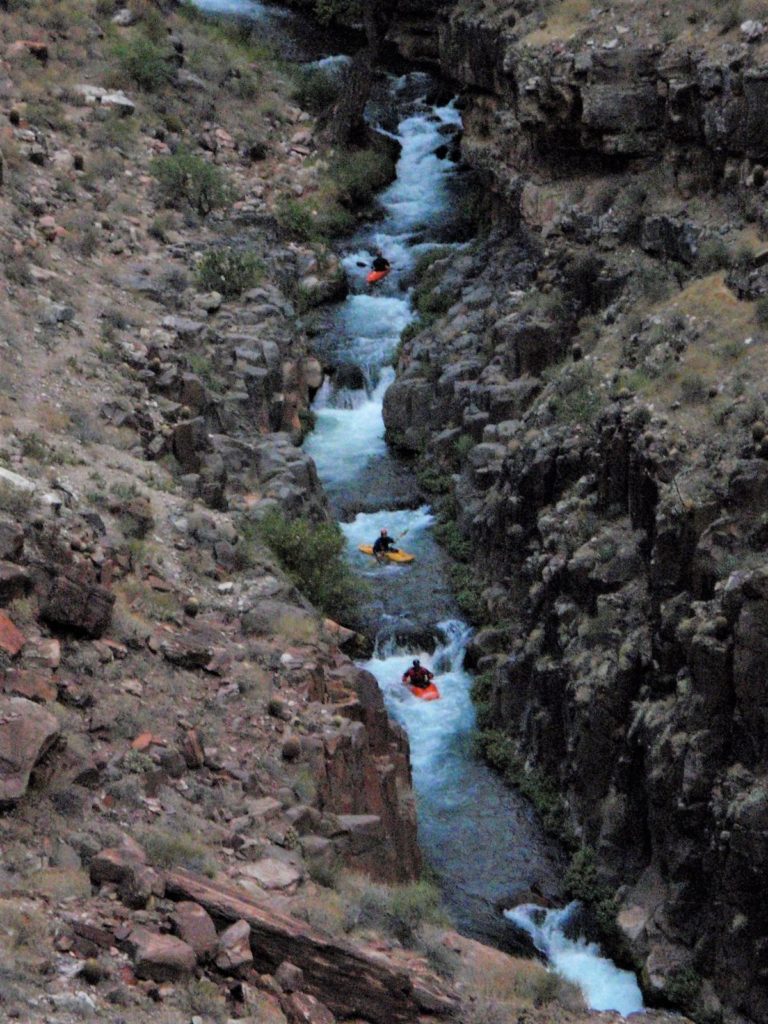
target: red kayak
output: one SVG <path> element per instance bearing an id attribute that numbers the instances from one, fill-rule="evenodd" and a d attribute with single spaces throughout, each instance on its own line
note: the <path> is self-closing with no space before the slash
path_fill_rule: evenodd
<path id="1" fill-rule="evenodd" d="M 438 689 L 434 683 L 430 683 L 427 687 L 421 688 L 409 686 L 408 688 L 415 697 L 422 700 L 428 701 L 440 699 L 441 695 Z"/>
<path id="2" fill-rule="evenodd" d="M 366 280 L 369 285 L 374 284 L 382 280 L 391 272 L 388 268 L 387 270 L 377 271 L 372 271 L 367 275 Z"/>

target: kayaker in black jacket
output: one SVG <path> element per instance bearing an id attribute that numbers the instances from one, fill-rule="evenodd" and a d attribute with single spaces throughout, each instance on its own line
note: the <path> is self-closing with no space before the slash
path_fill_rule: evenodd
<path id="1" fill-rule="evenodd" d="M 378 537 L 372 546 L 373 553 L 378 561 L 383 561 L 385 553 L 394 552 L 399 551 L 394 545 L 393 539 L 389 537 L 388 532 L 386 528 L 382 528 Z"/>
<path id="2" fill-rule="evenodd" d="M 414 659 L 412 667 L 405 672 L 402 678 L 402 682 L 407 686 L 414 687 L 418 689 L 424 689 L 429 686 L 434 676 L 432 672 L 421 665 L 419 659 Z"/>

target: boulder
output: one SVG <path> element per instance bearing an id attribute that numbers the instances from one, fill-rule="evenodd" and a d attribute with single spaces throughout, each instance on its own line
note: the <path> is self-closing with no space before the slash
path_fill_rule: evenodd
<path id="1" fill-rule="evenodd" d="M 41 619 L 56 625 L 63 626 L 91 637 L 100 637 L 110 624 L 115 597 L 107 588 L 97 583 L 73 579 L 63 575 L 54 576 L 40 610 Z"/>
<path id="2" fill-rule="evenodd" d="M 0 696 L 0 806 L 16 802 L 26 793 L 32 770 L 51 748 L 60 735 L 60 727 L 56 718 L 37 704 L 20 697 Z"/>
<path id="3" fill-rule="evenodd" d="M 133 951 L 135 972 L 138 977 L 160 982 L 180 980 L 191 973 L 196 965 L 196 955 L 192 947 L 185 942 L 172 936 L 156 933 L 139 926 L 131 932 L 128 942 Z"/>
<path id="4" fill-rule="evenodd" d="M 219 937 L 215 958 L 216 966 L 225 973 L 232 973 L 249 966 L 254 960 L 250 945 L 250 926 L 246 920 L 238 920 L 223 931 Z"/>
<path id="5" fill-rule="evenodd" d="M 312 995 L 301 992 L 293 992 L 288 999 L 289 1010 L 292 1021 L 298 1024 L 335 1024 L 336 1019 L 329 1009 Z"/>
<path id="6" fill-rule="evenodd" d="M 273 858 L 264 858 L 254 863 L 242 866 L 240 870 L 243 875 L 255 881 L 265 890 L 284 890 L 298 885 L 303 877 L 301 871 L 292 865 Z"/>
<path id="7" fill-rule="evenodd" d="M 128 837 L 124 837 L 119 847 L 103 849 L 92 858 L 90 866 L 90 879 L 96 885 L 107 883 L 116 884 L 122 901 L 128 906 L 137 909 L 145 907 L 152 896 L 163 896 L 164 886 L 161 876 L 146 863 L 146 856 L 143 850 Z"/>
<path id="8" fill-rule="evenodd" d="M 182 901 L 176 905 L 172 918 L 175 930 L 179 938 L 193 948 L 198 959 L 206 959 L 212 956 L 218 945 L 218 937 L 214 923 L 207 911 L 196 903 L 188 901 Z"/>

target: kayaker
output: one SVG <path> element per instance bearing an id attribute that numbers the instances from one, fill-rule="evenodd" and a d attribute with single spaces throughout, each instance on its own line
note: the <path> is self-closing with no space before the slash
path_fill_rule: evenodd
<path id="1" fill-rule="evenodd" d="M 378 537 L 372 546 L 373 553 L 377 560 L 381 562 L 386 553 L 399 551 L 394 545 L 393 539 L 389 536 L 386 528 L 382 528 Z"/>
<path id="2" fill-rule="evenodd" d="M 382 254 L 380 250 L 376 250 L 372 264 L 372 269 L 376 272 L 388 272 L 391 268 L 391 264 Z"/>
<path id="3" fill-rule="evenodd" d="M 429 686 L 434 676 L 432 672 L 421 665 L 419 659 L 414 659 L 412 667 L 405 672 L 402 678 L 402 682 L 407 686 L 414 687 L 418 689 L 424 689 Z"/>

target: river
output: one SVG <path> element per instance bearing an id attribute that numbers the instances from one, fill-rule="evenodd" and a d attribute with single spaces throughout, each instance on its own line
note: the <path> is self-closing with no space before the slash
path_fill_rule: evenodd
<path id="1" fill-rule="evenodd" d="M 455 102 L 435 101 L 438 86 L 425 72 L 413 71 L 403 75 L 389 75 L 371 108 L 371 122 L 386 125 L 402 147 L 395 180 L 379 197 L 384 216 L 345 244 L 342 255 L 351 290 L 346 300 L 331 310 L 316 343 L 326 359 L 358 367 L 363 388 L 337 387 L 327 380 L 315 399 L 316 426 L 306 443 L 348 542 L 349 557 L 355 570 L 372 584 L 365 619 L 378 637 L 374 656 L 363 665 L 378 678 L 389 712 L 409 733 L 421 846 L 458 928 L 466 934 L 515 951 L 524 931 L 559 973 L 580 985 L 590 1007 L 630 1013 L 644 1006 L 635 977 L 602 957 L 597 947 L 566 935 L 571 908 L 547 910 L 528 905 L 515 906 L 515 895 L 533 890 L 556 901 L 564 870 L 563 857 L 544 834 L 531 805 L 472 755 L 470 738 L 476 721 L 470 695 L 471 677 L 462 664 L 471 630 L 458 614 L 447 580 L 445 555 L 432 536 L 433 515 L 429 506 L 419 503 L 412 472 L 392 456 L 384 441 L 382 399 L 393 378 L 392 359 L 402 330 L 413 318 L 409 280 L 416 260 L 446 236 L 460 190 L 459 170 L 444 150 L 446 141 L 462 128 Z M 292 47 L 301 36 L 300 17 L 246 0 L 198 0 L 205 9 L 226 9 L 258 19 Z M 412 566 L 380 566 L 357 550 L 360 543 L 371 543 L 383 526 L 417 556 Z M 401 676 L 416 655 L 435 673 L 442 699 L 428 703 L 416 699 L 401 685 Z M 389 276 L 373 289 L 366 285 L 365 276 L 377 249 L 394 265 Z M 314 33 L 312 47 L 303 51 L 304 60 L 332 57 L 335 49 Z"/>

